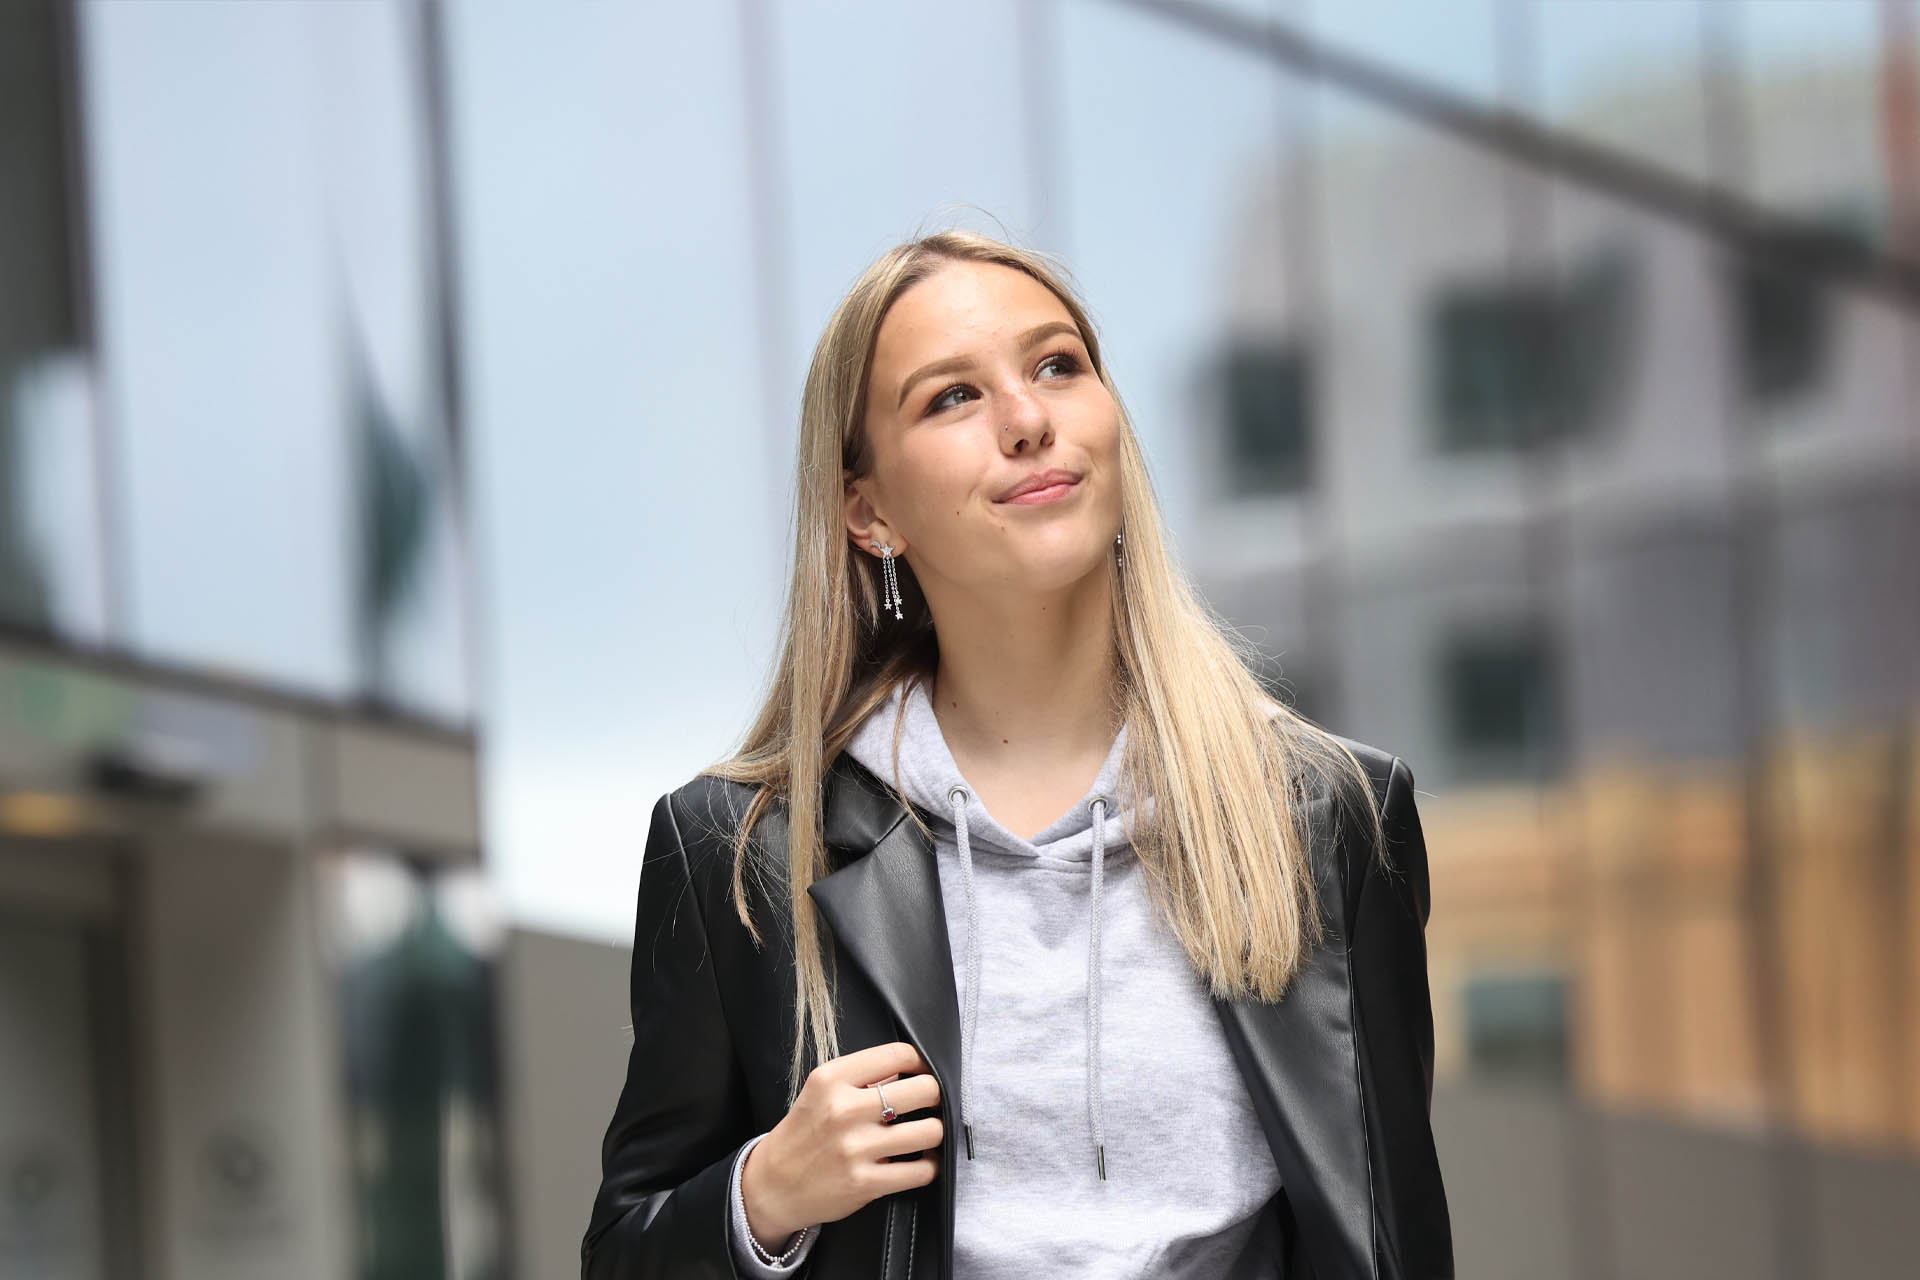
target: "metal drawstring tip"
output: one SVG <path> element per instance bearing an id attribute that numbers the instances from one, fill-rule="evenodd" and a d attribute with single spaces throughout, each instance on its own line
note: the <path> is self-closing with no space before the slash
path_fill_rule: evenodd
<path id="1" fill-rule="evenodd" d="M 1103 1144 L 1096 1146 L 1097 1162 L 1100 1180 L 1106 1180 L 1106 1176 L 1104 1160 L 1104 1147 Z"/>
<path id="2" fill-rule="evenodd" d="M 970 1124 L 963 1123 L 963 1133 L 964 1131 L 967 1158 L 971 1161 L 974 1157 L 973 1142 L 971 1128 Z"/>

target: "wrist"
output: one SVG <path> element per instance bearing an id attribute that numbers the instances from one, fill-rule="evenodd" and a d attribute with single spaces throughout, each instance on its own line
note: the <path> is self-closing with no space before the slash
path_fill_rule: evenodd
<path id="1" fill-rule="evenodd" d="M 785 1252 L 804 1224 L 794 1225 L 778 1212 L 766 1187 L 760 1184 L 759 1173 L 764 1173 L 764 1163 L 756 1159 L 764 1143 L 764 1139 L 748 1151 L 741 1173 L 741 1194 L 748 1227 L 756 1243 L 769 1254 L 778 1255 Z"/>

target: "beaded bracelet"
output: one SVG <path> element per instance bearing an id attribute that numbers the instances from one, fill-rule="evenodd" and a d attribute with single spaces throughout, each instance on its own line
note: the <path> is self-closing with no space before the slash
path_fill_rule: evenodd
<path id="1" fill-rule="evenodd" d="M 819 1229 L 819 1224 L 809 1225 L 796 1234 L 788 1248 L 778 1256 L 770 1254 L 753 1234 L 745 1213 L 744 1196 L 739 1193 L 739 1179 L 743 1174 L 747 1153 L 761 1140 L 757 1136 L 742 1154 L 739 1168 L 736 1172 L 735 1190 L 731 1197 L 734 1207 L 734 1217 L 737 1230 L 747 1240 L 755 1255 L 761 1262 L 770 1266 L 785 1266 L 794 1258 Z"/>

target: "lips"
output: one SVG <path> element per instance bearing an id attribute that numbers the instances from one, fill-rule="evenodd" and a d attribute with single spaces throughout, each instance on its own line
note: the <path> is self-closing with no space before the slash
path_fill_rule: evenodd
<path id="1" fill-rule="evenodd" d="M 1059 469 L 1049 469 L 1026 477 L 1001 494 L 995 501 L 1006 502 L 1027 494 L 1061 485 L 1071 486 L 1079 481 L 1079 475 L 1070 471 Z"/>

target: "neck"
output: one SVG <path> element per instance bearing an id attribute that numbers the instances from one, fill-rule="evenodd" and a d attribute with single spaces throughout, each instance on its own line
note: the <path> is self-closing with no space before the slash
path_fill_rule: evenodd
<path id="1" fill-rule="evenodd" d="M 1109 588 L 1103 573 L 1072 591 L 1042 600 L 1001 602 L 990 608 L 971 607 L 947 611 L 960 617 L 935 619 L 941 657 L 929 697 L 943 734 L 958 759 L 992 760 L 1004 768 L 1091 756 L 1104 758 L 1120 728 L 1120 712 L 1113 700 L 1115 658 Z"/>

